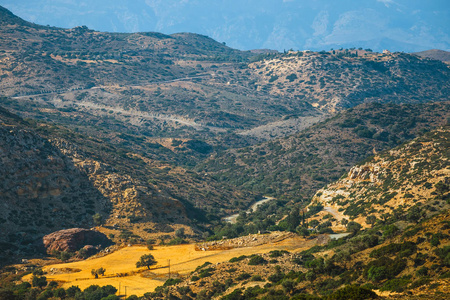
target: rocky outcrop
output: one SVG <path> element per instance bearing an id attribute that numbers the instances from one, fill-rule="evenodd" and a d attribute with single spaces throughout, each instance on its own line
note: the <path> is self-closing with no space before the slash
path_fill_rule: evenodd
<path id="1" fill-rule="evenodd" d="M 378 174 L 382 168 L 382 166 L 372 163 L 368 163 L 361 166 L 355 166 L 351 168 L 347 176 L 349 181 L 352 181 L 352 183 L 360 182 L 364 181 L 373 183 L 378 182 L 379 182 L 378 175 Z"/>
<path id="2" fill-rule="evenodd" d="M 106 247 L 112 244 L 112 241 L 107 238 L 106 235 L 100 232 L 93 230 L 78 228 L 72 228 L 55 232 L 54 232 L 43 237 L 43 243 L 48 253 L 55 251 L 66 251 L 73 252 L 79 250 L 87 245 L 94 246 Z"/>

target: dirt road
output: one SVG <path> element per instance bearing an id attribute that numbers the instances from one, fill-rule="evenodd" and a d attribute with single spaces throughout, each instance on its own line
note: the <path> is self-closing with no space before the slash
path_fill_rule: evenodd
<path id="1" fill-rule="evenodd" d="M 275 199 L 276 198 L 265 196 L 264 197 L 263 199 L 258 201 L 251 206 L 246 212 L 247 213 L 251 213 L 255 211 L 256 211 L 259 206 L 264 204 Z M 235 224 L 236 222 L 236 220 L 239 215 L 239 213 L 237 213 L 224 218 L 225 221 L 231 223 L 231 224 Z"/>

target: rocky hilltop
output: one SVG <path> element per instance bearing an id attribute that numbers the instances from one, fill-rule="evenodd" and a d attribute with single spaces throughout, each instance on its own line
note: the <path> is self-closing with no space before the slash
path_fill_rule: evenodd
<path id="1" fill-rule="evenodd" d="M 284 56 L 253 63 L 249 65 L 257 90 L 267 90 L 270 94 L 289 96 L 299 100 L 303 100 L 322 111 L 329 113 L 334 113 L 367 102 L 418 103 L 430 100 L 447 100 L 449 96 L 448 91 L 448 83 L 443 83 L 449 75 L 449 68 L 444 64 L 437 61 L 423 60 L 418 57 L 403 53 L 374 53 L 361 50 L 332 50 L 334 51 L 316 53 L 307 51 L 290 52 Z M 441 89 L 436 86 L 432 88 L 437 83 L 436 79 L 444 84 Z M 414 77 L 408 76 L 414 72 Z"/>

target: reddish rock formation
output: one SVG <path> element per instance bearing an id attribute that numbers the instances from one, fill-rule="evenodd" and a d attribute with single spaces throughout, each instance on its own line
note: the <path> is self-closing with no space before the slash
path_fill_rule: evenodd
<path id="1" fill-rule="evenodd" d="M 107 238 L 103 233 L 93 230 L 78 228 L 73 228 L 54 232 L 43 237 L 43 244 L 49 254 L 52 250 L 61 251 L 68 251 L 73 252 L 78 250 L 82 248 L 86 245 L 98 246 L 105 247 L 112 244 L 112 241 Z"/>

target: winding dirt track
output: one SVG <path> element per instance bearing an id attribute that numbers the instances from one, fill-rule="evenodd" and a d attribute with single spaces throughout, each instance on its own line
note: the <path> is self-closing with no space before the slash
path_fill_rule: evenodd
<path id="1" fill-rule="evenodd" d="M 264 197 L 262 200 L 258 201 L 251 206 L 246 212 L 247 213 L 251 213 L 257 210 L 258 207 L 263 204 L 270 201 L 275 199 L 276 198 L 265 196 Z M 224 221 L 234 224 L 236 223 L 236 220 L 239 215 L 239 213 L 237 213 L 224 218 L 223 217 Z"/>
<path id="2" fill-rule="evenodd" d="M 339 212 L 335 209 L 331 207 L 324 207 L 323 210 L 333 215 L 334 218 L 340 222 L 343 218 L 344 220 L 344 215 Z"/>

